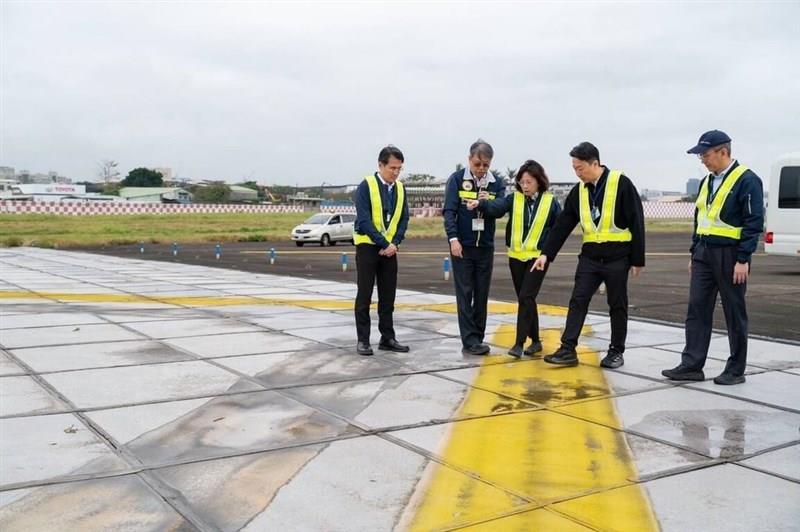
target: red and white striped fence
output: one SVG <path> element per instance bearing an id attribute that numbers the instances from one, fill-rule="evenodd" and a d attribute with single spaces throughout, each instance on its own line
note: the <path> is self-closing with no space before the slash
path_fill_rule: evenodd
<path id="1" fill-rule="evenodd" d="M 88 215 L 123 215 L 148 214 L 231 213 L 254 213 L 303 212 L 302 206 L 275 205 L 206 204 L 171 204 L 127 202 L 52 202 L 0 200 L 0 213 L 13 214 L 45 214 L 83 216 Z"/>
<path id="2" fill-rule="evenodd" d="M 44 214 L 80 216 L 87 215 L 175 214 L 204 213 L 270 213 L 303 212 L 302 206 L 274 205 L 206 204 L 173 204 L 122 202 L 52 202 L 0 200 L 0 213 L 9 214 Z M 654 219 L 691 219 L 694 214 L 695 204 L 688 202 L 643 202 L 645 218 Z M 441 216 L 441 209 L 434 207 L 410 208 L 411 215 L 417 217 L 432 217 Z M 355 206 L 323 206 L 321 212 L 355 213 Z"/>

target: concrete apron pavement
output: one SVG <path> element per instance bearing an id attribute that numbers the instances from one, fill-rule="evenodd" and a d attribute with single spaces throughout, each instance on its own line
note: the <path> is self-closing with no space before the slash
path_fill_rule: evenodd
<path id="1" fill-rule="evenodd" d="M 607 316 L 590 315 L 581 342 L 579 367 L 557 368 L 529 358 L 517 361 L 504 354 L 513 339 L 515 305 L 492 301 L 488 330 L 493 353 L 487 357 L 462 357 L 452 297 L 398 290 L 395 318 L 398 339 L 412 346 L 409 354 L 381 352 L 370 358 L 355 355 L 352 304 L 354 285 L 50 250 L 0 249 L 0 528 L 4 530 L 492 530 L 793 530 L 800 521 L 800 346 L 753 339 L 746 384 L 723 388 L 710 382 L 676 385 L 661 378 L 660 370 L 678 363 L 683 337 L 683 328 L 631 321 L 625 365 L 617 371 L 600 370 L 598 361 L 610 338 Z M 565 309 L 541 306 L 540 313 L 545 353 L 556 349 Z M 715 334 L 706 371 L 710 379 L 724 367 L 727 339 Z"/>

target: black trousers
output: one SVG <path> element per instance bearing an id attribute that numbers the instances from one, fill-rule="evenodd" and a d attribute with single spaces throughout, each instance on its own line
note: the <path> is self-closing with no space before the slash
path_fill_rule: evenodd
<path id="1" fill-rule="evenodd" d="M 736 246 L 710 247 L 701 241 L 696 247 L 691 259 L 692 267 L 690 286 L 689 303 L 685 325 L 686 343 L 682 355 L 682 364 L 692 369 L 702 369 L 706 361 L 713 325 L 713 315 L 718 292 L 720 295 L 727 326 L 730 354 L 724 371 L 737 376 L 744 375 L 747 355 L 748 320 L 745 301 L 746 283 L 733 285 L 733 272 L 736 261 Z"/>
<path id="2" fill-rule="evenodd" d="M 518 302 L 518 307 L 516 333 L 516 344 L 524 344 L 528 337 L 535 341 L 539 341 L 539 331 L 538 308 L 536 300 L 546 272 L 538 270 L 531 272 L 531 268 L 535 260 L 523 261 L 509 257 L 509 266 Z"/>
<path id="3" fill-rule="evenodd" d="M 601 283 L 605 282 L 611 329 L 611 338 L 609 349 L 614 349 L 621 353 L 624 352 L 627 333 L 628 307 L 627 282 L 630 265 L 627 257 L 607 262 L 590 259 L 580 255 L 575 275 L 575 282 L 569 305 L 565 328 L 561 340 L 563 346 L 575 349 L 582 329 L 591 299 Z"/>
<path id="4" fill-rule="evenodd" d="M 463 246 L 463 258 L 451 256 L 453 275 L 457 304 L 459 328 L 463 346 L 469 347 L 482 343 L 485 335 L 488 299 L 493 267 L 494 251 L 493 247 L 471 247 Z"/>
<path id="5" fill-rule="evenodd" d="M 396 338 L 393 326 L 393 314 L 396 290 L 398 266 L 397 256 L 387 257 L 379 255 L 380 248 L 376 245 L 366 244 L 359 244 L 356 248 L 357 290 L 354 309 L 358 341 L 368 343 L 370 339 L 371 321 L 369 315 L 373 289 L 377 278 L 379 329 L 382 341 Z"/>

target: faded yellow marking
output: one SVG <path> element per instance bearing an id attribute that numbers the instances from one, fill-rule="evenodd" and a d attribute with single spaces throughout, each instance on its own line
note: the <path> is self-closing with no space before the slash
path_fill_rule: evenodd
<path id="1" fill-rule="evenodd" d="M 353 299 L 296 299 L 276 297 L 226 296 L 210 296 L 144 295 L 111 293 L 32 292 L 21 290 L 0 291 L 0 299 L 49 299 L 70 302 L 111 303 L 157 303 L 180 306 L 200 306 L 205 307 L 246 305 L 251 306 L 263 305 L 272 306 L 292 306 L 320 310 L 349 310 L 353 308 Z M 395 304 L 395 310 L 427 310 L 448 313 L 456 313 L 456 303 L 411 303 L 399 302 Z M 516 313 L 516 304 L 505 302 L 490 302 L 489 307 L 490 314 L 507 314 Z M 565 310 L 560 307 L 540 305 L 540 309 L 558 315 L 565 315 Z M 377 308 L 374 303 L 371 308 Z"/>
<path id="2" fill-rule="evenodd" d="M 605 529 L 648 531 L 659 529 L 644 490 L 634 483 L 637 477 L 632 455 L 623 434 L 614 430 L 549 411 L 535 411 L 510 414 L 455 423 L 441 453 L 445 460 L 530 500 L 527 505 L 518 499 L 489 496 L 491 489 L 467 476 L 443 467 L 435 467 L 426 485 L 420 486 L 414 500 L 418 506 L 409 526 L 413 530 L 431 530 L 456 522 L 465 524 L 492 516 L 528 509 L 566 497 L 605 490 L 602 495 L 574 499 L 553 507 L 578 520 Z M 584 362 L 591 361 L 595 366 L 583 364 L 574 368 L 555 368 L 538 361 L 526 361 L 503 364 L 484 364 L 473 382 L 473 386 L 549 407 L 573 400 L 609 395 L 611 391 L 601 369 L 596 367 L 597 352 L 584 352 L 580 355 Z M 143 296 L 131 294 L 84 294 L 60 292 L 39 293 L 13 290 L 0 292 L 0 299 L 47 299 L 75 302 L 112 303 L 157 303 L 186 306 L 284 305 L 321 310 L 352 309 L 353 300 L 291 299 L 275 297 L 221 296 Z M 466 394 L 458 415 L 466 417 L 492 412 L 498 404 L 497 395 L 476 392 Z M 611 399 L 582 402 L 580 411 L 610 427 L 620 428 L 620 424 Z M 551 521 L 551 517 L 534 510 L 513 515 L 514 530 L 534 530 Z M 397 310 L 426 310 L 455 313 L 454 303 L 396 303 Z M 490 343 L 509 347 L 513 341 L 514 324 L 497 327 Z M 559 330 L 542 330 L 545 353 L 554 350 L 559 345 Z M 489 305 L 490 314 L 516 314 L 516 303 L 494 302 Z M 567 309 L 539 304 L 541 314 L 565 315 Z"/>
<path id="3" fill-rule="evenodd" d="M 621 486 L 631 486 L 631 489 L 604 491 L 602 499 L 582 497 L 557 508 L 567 516 L 602 529 L 646 531 L 659 529 L 644 489 L 635 483 L 637 474 L 633 456 L 621 432 L 550 411 L 532 411 L 453 423 L 448 439 L 438 453 L 447 463 L 475 474 L 482 479 L 526 498 L 531 502 L 516 508 L 521 511 L 511 521 L 498 521 L 494 529 L 491 521 L 478 528 L 488 530 L 540 530 L 553 516 L 536 511 L 522 511 L 562 499 Z M 508 395 L 549 407 L 573 400 L 606 396 L 612 393 L 601 369 L 596 366 L 599 356 L 597 352 L 583 352 L 580 359 L 593 365 L 582 364 L 573 368 L 558 368 L 539 361 L 522 361 L 504 364 L 483 364 L 473 382 L 475 387 Z M 413 530 L 432 530 L 454 524 L 469 524 L 476 495 L 468 486 L 473 480 L 469 477 L 444 474 L 447 468 L 440 466 L 441 475 L 431 474 L 426 485 L 417 488 L 425 493 L 417 498 L 418 508 L 409 528 Z M 620 424 L 612 399 L 581 402 L 581 407 L 608 426 L 619 428 Z M 503 325 L 497 329 L 490 343 L 510 347 L 515 325 Z M 552 352 L 560 343 L 560 330 L 542 330 L 544 352 Z M 509 514 L 507 504 L 490 505 L 481 500 L 482 518 Z M 484 394 L 467 393 L 461 408 L 474 411 L 482 409 L 476 402 L 492 400 Z"/>

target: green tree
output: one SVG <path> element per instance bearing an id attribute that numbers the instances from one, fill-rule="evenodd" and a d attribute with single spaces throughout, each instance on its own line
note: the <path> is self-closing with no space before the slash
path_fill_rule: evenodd
<path id="1" fill-rule="evenodd" d="M 159 187 L 163 186 L 163 177 L 161 173 L 147 168 L 140 167 L 130 171 L 125 179 L 121 183 L 123 187 Z"/>
<path id="2" fill-rule="evenodd" d="M 458 162 L 455 168 L 455 172 L 458 172 L 464 169 L 464 165 Z"/>
<path id="3" fill-rule="evenodd" d="M 507 176 L 509 180 L 510 181 L 514 181 L 516 178 L 516 174 L 517 176 L 518 169 L 516 169 L 511 167 L 507 167 Z"/>
<path id="4" fill-rule="evenodd" d="M 102 192 L 103 194 L 110 195 L 119 196 L 119 191 L 121 187 L 121 183 L 106 183 L 103 185 Z"/>
<path id="5" fill-rule="evenodd" d="M 422 185 L 431 184 L 436 181 L 437 178 L 435 176 L 428 174 L 408 174 L 403 180 L 405 184 L 416 185 Z"/>
<path id="6" fill-rule="evenodd" d="M 194 190 L 194 203 L 212 203 L 216 204 L 229 202 L 231 193 L 229 186 L 222 184 L 216 184 L 197 188 Z"/>

